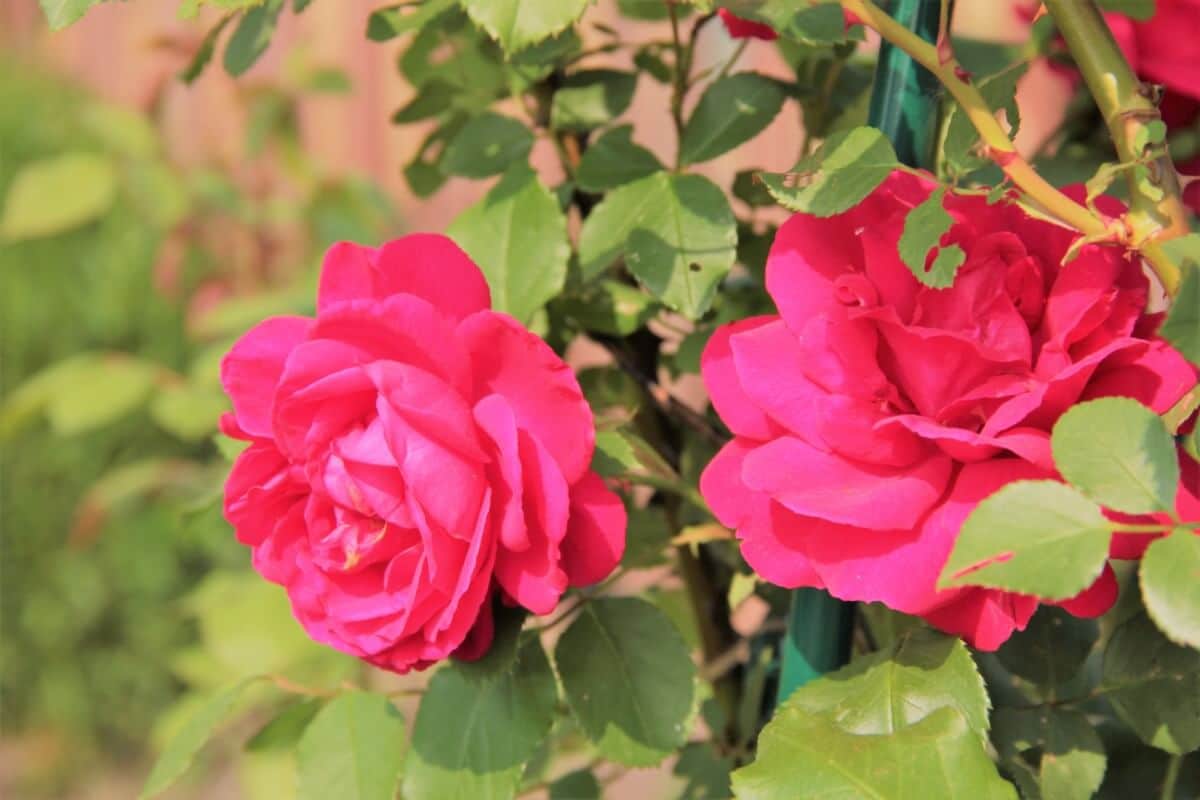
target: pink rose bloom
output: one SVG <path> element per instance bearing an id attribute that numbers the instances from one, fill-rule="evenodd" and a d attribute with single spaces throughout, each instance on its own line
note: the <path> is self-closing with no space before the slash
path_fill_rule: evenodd
<path id="1" fill-rule="evenodd" d="M 225 487 L 225 514 L 263 577 L 286 587 L 296 617 L 313 639 L 397 673 L 422 668 L 450 655 L 473 659 L 485 653 L 492 639 L 492 595 L 541 615 L 553 610 L 567 587 L 595 583 L 610 573 L 622 555 L 626 522 L 623 504 L 589 468 L 594 444 L 593 418 L 571 370 L 544 342 L 509 316 L 490 310 L 490 292 L 479 270 L 451 239 L 419 233 L 373 249 L 347 243 L 332 246 L 323 263 L 315 319 L 293 316 L 268 319 L 246 333 L 222 361 L 222 381 L 235 410 L 222 421 L 228 433 L 251 443 L 236 461 Z"/>
<path id="2" fill-rule="evenodd" d="M 822 587 L 843 600 L 877 601 L 925 620 L 984 649 L 994 649 L 1029 621 L 1038 599 L 976 587 L 939 591 L 935 584 L 965 518 L 980 501 L 1011 481 L 1056 477 L 1048 437 L 1057 418 L 1075 402 L 1103 396 L 1130 396 L 1161 413 L 1193 386 L 1197 374 L 1180 355 L 1153 335 L 1154 319 L 1144 315 L 1149 284 L 1139 264 L 1116 248 L 1088 246 L 1066 267 L 1059 267 L 1074 232 L 1030 217 L 1012 203 L 989 206 L 983 196 L 947 196 L 945 206 L 956 222 L 942 241 L 960 245 L 967 255 L 952 288 L 937 290 L 922 286 L 897 256 L 905 215 L 931 193 L 933 182 L 896 171 L 859 206 L 830 218 L 797 214 L 780 228 L 768 258 L 766 280 L 780 313 L 740 321 L 717 329 L 702 357 L 703 376 L 716 409 L 735 435 L 703 472 L 700 489 L 722 523 L 737 530 L 746 561 L 765 579 L 784 587 Z M 1092 588 L 1062 604 L 1079 615 L 1101 614 L 1114 600 L 1117 585 L 1108 569 Z"/>
<path id="3" fill-rule="evenodd" d="M 737 39 L 753 38 L 768 41 L 777 39 L 777 33 L 768 25 L 739 17 L 726 9 L 722 8 L 717 11 L 730 37 Z"/>

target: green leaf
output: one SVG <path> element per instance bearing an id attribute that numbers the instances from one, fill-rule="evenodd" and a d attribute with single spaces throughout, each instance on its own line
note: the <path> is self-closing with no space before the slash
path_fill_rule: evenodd
<path id="1" fill-rule="evenodd" d="M 587 330 L 621 337 L 628 336 L 643 326 L 655 313 L 657 305 L 652 298 L 635 287 L 612 280 L 604 280 L 588 286 L 579 295 L 565 299 L 562 305 L 563 310 Z"/>
<path id="2" fill-rule="evenodd" d="M 0 239 L 11 241 L 47 236 L 64 232 L 99 218 L 109 210 L 116 196 L 117 184 L 116 170 L 110 159 L 96 153 L 70 152 L 21 166 L 11 182 L 0 219 Z"/>
<path id="3" fill-rule="evenodd" d="M 526 162 L 534 141 L 533 133 L 523 124 L 513 118 L 490 112 L 485 112 L 468 122 L 448 144 L 440 166 L 443 173 L 473 178 L 483 178 L 502 173 L 514 163 Z"/>
<path id="4" fill-rule="evenodd" d="M 738 172 L 731 188 L 733 195 L 753 208 L 775 205 L 774 199 L 757 176 L 757 170 L 744 170 Z"/>
<path id="5" fill-rule="evenodd" d="M 1053 429 L 1052 444 L 1055 466 L 1065 479 L 1097 502 L 1114 510 L 1135 514 L 1174 511 L 1179 469 L 1174 441 L 1160 417 L 1134 400 L 1120 397 L 1108 397 L 1073 406 L 1060 418 Z"/>
<path id="6" fill-rule="evenodd" d="M 789 703 L 778 712 L 760 735 L 756 762 L 733 773 L 734 795 L 741 800 L 794 800 L 798 797 L 825 798 L 876 798 L 880 800 L 926 800 L 930 798 L 970 798 L 974 800 L 1017 800 L 1013 786 L 1000 778 L 977 735 L 952 707 L 941 707 L 915 724 L 889 734 L 859 735 L 847 732 L 826 716 L 810 714 Z"/>
<path id="7" fill-rule="evenodd" d="M 513 797 L 519 784 L 524 766 L 551 728 L 557 699 L 554 676 L 538 638 L 530 635 L 521 646 L 516 669 L 499 679 L 488 681 L 469 680 L 455 665 L 436 672 L 421 702 L 406 765 L 402 794 L 408 800 L 487 800 Z"/>
<path id="8" fill-rule="evenodd" d="M 1003 589 L 1058 601 L 1072 597 L 1093 583 L 1100 574 L 1106 560 L 1111 536 L 1109 524 L 1097 506 L 1073 488 L 1053 481 L 1017 481 L 1004 487 L 981 502 L 964 522 L 955 545 L 938 581 L 939 589 L 969 585 Z"/>
<path id="9" fill-rule="evenodd" d="M 767 189 L 780 204 L 793 211 L 824 217 L 844 212 L 859 203 L 886 179 L 899 164 L 888 138 L 876 128 L 858 127 L 831 135 L 818 150 L 798 163 L 792 172 L 784 174 L 762 173 L 760 177 Z"/>
<path id="10" fill-rule="evenodd" d="M 736 222 L 723 192 L 708 179 L 698 175 L 682 175 L 660 172 L 614 190 L 593 211 L 584 224 L 580 240 L 581 269 L 586 280 L 595 276 L 624 251 L 627 268 L 656 297 L 668 306 L 696 319 L 709 308 L 719 283 L 733 265 L 736 254 Z"/>
<path id="11" fill-rule="evenodd" d="M 1190 529 L 1179 528 L 1167 537 L 1155 540 L 1146 551 L 1140 565 L 1140 586 L 1147 611 L 1167 637 L 1178 643 L 1200 649 L 1200 536 Z"/>
<path id="12" fill-rule="evenodd" d="M 454 4 L 455 0 L 425 0 L 405 3 L 375 10 L 368 19 L 366 37 L 373 41 L 386 41 L 409 32 L 418 30 Z"/>
<path id="13" fill-rule="evenodd" d="M 629 125 L 622 125 L 607 131 L 587 148 L 576 171 L 575 177 L 579 186 L 586 191 L 596 193 L 604 192 L 639 179 L 663 169 L 662 165 L 652 152 L 634 143 L 631 137 L 633 128 Z"/>
<path id="14" fill-rule="evenodd" d="M 1097 5 L 1103 10 L 1122 14 L 1140 21 L 1146 21 L 1153 17 L 1156 9 L 1156 0 L 1097 0 Z"/>
<path id="15" fill-rule="evenodd" d="M 263 4 L 250 9 L 245 13 L 226 46 L 223 59 L 224 68 L 230 76 L 240 76 L 253 66 L 268 47 L 284 4 L 284 0 L 267 0 Z"/>
<path id="16" fill-rule="evenodd" d="M 187 771 L 195 756 L 213 734 L 217 727 L 232 714 L 245 689 L 259 678 L 248 678 L 219 691 L 207 700 L 182 726 L 172 738 L 155 763 L 139 797 L 146 798 L 156 796 L 165 790 Z"/>
<path id="17" fill-rule="evenodd" d="M 355 691 L 338 695 L 319 711 L 305 730 L 296 748 L 298 784 L 297 800 L 391 800 L 395 795 L 401 769 L 406 733 L 403 717 L 385 695 Z"/>
<path id="18" fill-rule="evenodd" d="M 558 294 L 565 282 L 570 248 L 567 238 L 566 219 L 553 194 L 539 182 L 536 173 L 523 163 L 512 166 L 480 202 L 470 207 L 451 223 L 447 231 L 482 269 L 491 289 L 494 309 L 508 313 L 525 323 L 551 298 Z"/>
<path id="19" fill-rule="evenodd" d="M 944 209 L 945 187 L 939 187 L 906 216 L 903 230 L 899 243 L 899 255 L 919 282 L 936 290 L 952 286 L 958 267 L 965 261 L 965 253 L 958 244 L 941 247 L 940 240 L 950 229 L 956 220 Z M 927 270 L 926 266 L 931 251 L 935 257 Z"/>
<path id="20" fill-rule="evenodd" d="M 1200 365 L 1200 264 L 1184 268 L 1183 279 L 1179 290 L 1159 331 L 1160 336 L 1168 341 L 1192 364 Z"/>
<path id="21" fill-rule="evenodd" d="M 488 32 L 508 53 L 514 53 L 551 36 L 572 25 L 581 16 L 589 0 L 459 0 L 461 4 L 473 21 Z"/>
<path id="22" fill-rule="evenodd" d="M 220 415 L 229 409 L 229 402 L 223 393 L 215 389 L 191 384 L 177 384 L 161 389 L 151 401 L 150 414 L 155 423 L 168 432 L 186 441 L 199 441 L 206 438 L 216 431 Z"/>
<path id="23" fill-rule="evenodd" d="M 223 18 L 209 29 L 192 59 L 180 74 L 180 80 L 186 84 L 191 84 L 201 75 L 213 57 L 218 39 L 223 31 L 234 18 L 230 15 Z"/>
<path id="24" fill-rule="evenodd" d="M 93 6 L 105 0 L 38 0 L 51 30 L 61 30 L 77 21 Z"/>
<path id="25" fill-rule="evenodd" d="M 624 567 L 634 569 L 658 566 L 664 563 L 666 559 L 664 552 L 669 543 L 671 532 L 661 507 L 650 506 L 646 508 L 628 508 L 628 515 L 626 545 L 621 563 Z"/>
<path id="26" fill-rule="evenodd" d="M 605 69 L 579 71 L 567 77 L 554 95 L 551 110 L 551 126 L 560 130 L 588 130 L 606 125 L 629 108 L 636 85 L 636 73 Z"/>
<path id="27" fill-rule="evenodd" d="M 642 766 L 657 764 L 686 739 L 693 707 L 695 670 L 682 636 L 666 616 L 651 604 L 638 598 L 601 597 L 587 603 L 559 641 L 553 654 L 569 704 L 584 731 L 603 756 L 623 764 Z"/>
<path id="28" fill-rule="evenodd" d="M 1052 687 L 1065 682 L 1077 675 L 1099 637 L 1099 627 L 1095 620 L 1075 617 L 1062 609 L 1052 606 L 1041 606 L 1024 630 L 1016 632 L 997 650 L 997 657 L 1010 672 L 1036 684 Z"/>
<path id="29" fill-rule="evenodd" d="M 391 119 L 392 124 L 407 124 L 437 116 L 451 108 L 457 90 L 455 86 L 440 79 L 434 78 L 419 87 L 417 95 L 409 102 L 394 113 Z"/>
<path id="30" fill-rule="evenodd" d="M 121 355 L 110 355 L 77 361 L 75 368 L 62 377 L 46 407 L 47 415 L 53 431 L 60 436 L 75 435 L 96 429 L 112 423 L 141 407 L 151 392 L 157 369 L 154 365 Z"/>
<path id="31" fill-rule="evenodd" d="M 787 707 L 800 709 L 811 715 L 823 715 L 834 721 L 843 731 L 858 735 L 893 733 L 918 722 L 944 706 L 953 708 L 982 741 L 988 730 L 988 700 L 983 682 L 963 641 L 926 629 L 918 629 L 899 639 L 891 648 L 856 659 L 852 663 L 797 690 L 786 702 Z"/>
<path id="32" fill-rule="evenodd" d="M 683 748 L 673 769 L 673 774 L 688 780 L 686 785 L 678 800 L 720 800 L 731 797 L 730 774 L 733 764 L 732 757 L 719 757 L 708 742 L 693 742 Z"/>
<path id="33" fill-rule="evenodd" d="M 1116 712 L 1146 743 L 1171 753 L 1185 753 L 1200 748 L 1200 651 L 1176 645 L 1164 637 L 1146 614 L 1138 614 L 1120 626 L 1113 635 L 1104 655 L 1102 688 Z"/>
<path id="34" fill-rule="evenodd" d="M 665 481 L 678 481 L 678 476 L 675 472 L 649 444 L 632 432 L 624 430 L 599 431 L 596 436 L 592 468 L 603 477 L 647 476 Z"/>
<path id="35" fill-rule="evenodd" d="M 771 26 L 781 36 L 808 44 L 820 46 L 845 42 L 848 38 L 842 11 L 836 3 L 823 3 L 804 8 L 792 0 L 757 0 L 743 12 L 735 5 L 729 5 L 736 11 L 746 14 L 748 18 L 757 17 Z"/>
<path id="36" fill-rule="evenodd" d="M 1024 794 L 1049 800 L 1090 800 L 1103 781 L 1107 760 L 1102 742 L 1088 718 L 1080 712 L 1044 706 L 1036 710 L 1001 709 L 994 715 L 992 737 L 1003 762 L 1011 767 L 1019 786 L 1031 780 L 1034 785 Z"/>
<path id="37" fill-rule="evenodd" d="M 680 159 L 685 164 L 696 163 L 710 160 L 753 138 L 770 124 L 781 110 L 786 93 L 775 80 L 750 72 L 743 72 L 720 78 L 708 86 L 685 125 L 680 144 Z"/>
<path id="38" fill-rule="evenodd" d="M 956 102 L 949 106 L 942 150 L 942 156 L 948 171 L 954 174 L 964 174 L 982 166 L 987 161 L 974 151 L 980 137 L 972 123 Z M 991 109 L 1004 109 L 1008 122 L 1015 127 L 1019 123 L 1018 108 L 1015 100 L 1017 83 L 1028 68 L 1028 63 L 1022 61 L 977 81 L 977 86 Z"/>
<path id="39" fill-rule="evenodd" d="M 324 705 L 324 700 L 317 698 L 307 698 L 288 705 L 269 721 L 245 744 L 244 749 L 253 752 L 272 750 L 289 750 L 298 742 L 311 721 Z"/>
<path id="40" fill-rule="evenodd" d="M 473 661 L 457 661 L 455 666 L 462 675 L 470 679 L 484 681 L 502 677 L 511 673 L 517 662 L 518 648 L 522 627 L 528 614 L 523 608 L 516 606 L 509 606 L 497 600 L 493 604 L 494 633 L 492 642 L 486 654 L 480 659 Z"/>
<path id="41" fill-rule="evenodd" d="M 552 783 L 549 787 L 549 800 L 601 800 L 601 787 L 595 776 L 590 769 L 580 769 L 567 774 Z"/>

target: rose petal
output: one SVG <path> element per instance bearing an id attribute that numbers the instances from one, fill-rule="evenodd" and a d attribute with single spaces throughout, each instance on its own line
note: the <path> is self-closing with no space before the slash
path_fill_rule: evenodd
<path id="1" fill-rule="evenodd" d="M 596 583 L 607 577 L 619 563 L 625 549 L 626 527 L 626 510 L 620 498 L 610 490 L 596 473 L 590 471 L 570 489 L 570 516 L 567 531 L 561 545 L 562 564 L 571 586 L 583 586 Z"/>
<path id="2" fill-rule="evenodd" d="M 245 333 L 235 344 L 221 362 L 221 382 L 233 405 L 238 427 L 252 436 L 268 437 L 272 435 L 272 405 L 276 387 L 280 380 L 288 356 L 307 336 L 313 321 L 302 317 L 284 316 L 267 319 Z"/>

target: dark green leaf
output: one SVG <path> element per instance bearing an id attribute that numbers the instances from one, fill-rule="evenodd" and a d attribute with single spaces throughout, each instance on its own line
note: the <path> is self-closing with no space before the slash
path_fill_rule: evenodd
<path id="1" fill-rule="evenodd" d="M 927 199 L 918 205 L 906 216 L 903 230 L 899 243 L 899 254 L 914 276 L 924 285 L 937 289 L 947 288 L 952 285 L 958 268 L 965 260 L 965 252 L 956 244 L 943 247 L 939 244 L 943 236 L 949 231 L 955 220 L 943 207 L 945 189 L 939 186 Z M 927 264 L 931 253 L 935 257 L 927 270 Z"/>
<path id="2" fill-rule="evenodd" d="M 292 748 L 300 739 L 309 724 L 322 707 L 325 701 L 318 698 L 308 698 L 288 705 L 261 728 L 245 745 L 246 750 L 254 752 Z"/>
<path id="3" fill-rule="evenodd" d="M 1066 682 L 1078 673 L 1099 636 L 1099 627 L 1095 620 L 1078 618 L 1059 608 L 1052 606 L 1041 606 L 1023 631 L 1016 632 L 997 650 L 997 657 L 1010 672 L 1034 683 L 1050 687 Z"/>
<path id="4" fill-rule="evenodd" d="M 566 299 L 562 305 L 563 310 L 587 330 L 617 336 L 628 336 L 643 326 L 655 313 L 658 307 L 654 300 L 638 288 L 611 280 L 605 280 L 589 285 L 579 295 Z"/>
<path id="5" fill-rule="evenodd" d="M 963 174 L 978 168 L 987 161 L 973 151 L 980 139 L 974 126 L 957 104 L 952 103 L 947 113 L 946 132 L 944 136 L 942 152 L 947 169 L 953 174 Z M 1008 121 L 1015 131 L 1019 123 L 1018 109 L 1015 100 L 1017 83 L 1029 67 L 1027 62 L 1020 62 L 977 81 L 979 90 L 991 109 L 1004 109 Z"/>
<path id="6" fill-rule="evenodd" d="M 733 766 L 732 758 L 718 756 L 709 743 L 694 742 L 684 747 L 673 769 L 673 774 L 687 780 L 687 785 L 679 796 L 679 800 L 724 800 L 731 797 L 730 773 Z"/>
<path id="7" fill-rule="evenodd" d="M 733 195 L 752 207 L 763 207 L 775 204 L 774 199 L 757 176 L 757 170 L 744 170 L 738 172 L 732 186 Z"/>
<path id="8" fill-rule="evenodd" d="M 564 30 L 578 19 L 588 4 L 588 0 L 460 0 L 461 4 L 473 20 L 499 42 L 506 52 L 514 53 Z"/>
<path id="9" fill-rule="evenodd" d="M 229 15 L 223 18 L 208 31 L 188 66 L 180 74 L 180 79 L 186 84 L 191 84 L 200 76 L 211 60 L 214 53 L 219 36 L 232 19 L 234 15 Z"/>
<path id="10" fill-rule="evenodd" d="M 306 728 L 297 746 L 298 800 L 392 800 L 398 784 L 406 736 L 404 720 L 399 712 L 385 695 L 354 691 L 339 695 L 323 707 Z"/>
<path id="11" fill-rule="evenodd" d="M 764 129 L 778 115 L 786 96 L 777 81 L 755 73 L 743 72 L 718 79 L 708 87 L 686 123 L 680 144 L 680 156 L 683 163 L 695 163 L 710 160 L 751 139 Z"/>
<path id="12" fill-rule="evenodd" d="M 941 588 L 969 585 L 983 586 L 1030 594 L 1053 600 L 1069 599 L 1092 584 L 1100 574 L 1108 555 L 1110 528 L 1099 507 L 1071 487 L 1052 481 L 1019 481 L 1007 485 L 980 503 L 965 521 L 938 583 Z"/>
<path id="13" fill-rule="evenodd" d="M 148 798 L 160 794 L 186 772 L 195 756 L 213 734 L 217 727 L 233 713 L 243 693 L 258 678 L 248 678 L 218 692 L 206 701 L 179 729 L 158 758 L 142 790 L 141 797 Z"/>
<path id="14" fill-rule="evenodd" d="M 538 638 L 530 636 L 521 645 L 516 668 L 502 677 L 488 681 L 469 680 L 456 666 L 443 668 L 435 674 L 421 702 L 406 763 L 402 795 L 408 800 L 478 800 L 512 798 L 518 786 L 524 767 L 550 729 L 554 716 L 557 694 L 554 676 Z"/>
<path id="15" fill-rule="evenodd" d="M 9 186 L 0 218 L 0 240 L 12 241 L 54 235 L 96 220 L 107 212 L 115 200 L 117 189 L 117 172 L 109 157 L 87 152 L 68 152 L 41 160 L 26 163 L 18 169 Z"/>
<path id="16" fill-rule="evenodd" d="M 263 4 L 249 9 L 245 13 L 226 46 L 223 61 L 226 72 L 232 76 L 240 76 L 253 66 L 269 45 L 285 0 L 266 0 Z"/>
<path id="17" fill-rule="evenodd" d="M 576 171 L 576 180 L 581 188 L 589 192 L 600 193 L 647 176 L 662 169 L 662 165 L 652 152 L 632 142 L 632 126 L 624 125 L 608 130 L 587 148 Z"/>
<path id="18" fill-rule="evenodd" d="M 638 766 L 658 763 L 685 740 L 693 707 L 695 669 L 681 635 L 665 615 L 648 602 L 634 598 L 601 597 L 587 603 L 556 645 L 555 660 L 566 695 L 579 723 L 602 755 L 617 762 Z"/>
<path id="19" fill-rule="evenodd" d="M 554 95 L 551 111 L 551 123 L 554 128 L 562 130 L 588 130 L 606 125 L 621 114 L 629 107 L 636 85 L 636 73 L 604 69 L 580 71 L 567 77 Z"/>
<path id="20" fill-rule="evenodd" d="M 1200 651 L 1176 645 L 1164 637 L 1147 615 L 1139 614 L 1120 626 L 1111 639 L 1104 656 L 1102 689 L 1117 713 L 1147 743 L 1171 753 L 1184 753 L 1200 748 Z"/>
<path id="21" fill-rule="evenodd" d="M 1161 418 L 1134 400 L 1120 397 L 1108 397 L 1072 406 L 1060 419 L 1053 428 L 1052 444 L 1055 466 L 1066 480 L 1102 505 L 1115 510 L 1135 514 L 1174 511 L 1179 472 L 1175 445 Z"/>
<path id="22" fill-rule="evenodd" d="M 549 788 L 549 800 L 601 800 L 601 787 L 595 776 L 590 769 L 580 769 L 565 775 L 552 783 Z"/>
<path id="23" fill-rule="evenodd" d="M 644 508 L 629 508 L 625 551 L 621 562 L 622 566 L 633 569 L 659 566 L 666 561 L 665 551 L 672 535 L 662 508 L 655 506 Z"/>
<path id="24" fill-rule="evenodd" d="M 1192 529 L 1180 528 L 1168 536 L 1154 541 L 1145 552 L 1140 567 L 1140 586 L 1147 611 L 1167 637 L 1180 644 L 1200 649 L 1200 537 Z"/>
<path id="25" fill-rule="evenodd" d="M 570 248 L 567 238 L 566 219 L 555 197 L 539 180 L 535 172 L 523 163 L 513 165 L 481 201 L 460 214 L 449 226 L 448 232 L 481 268 L 490 285 L 494 309 L 511 314 L 527 324 L 533 314 L 561 290 L 565 281 Z"/>
<path id="26" fill-rule="evenodd" d="M 1105 774 L 1106 757 L 1103 745 L 1092 724 L 1084 714 L 1072 710 L 1045 707 L 1034 710 L 1000 709 L 994 717 L 992 737 L 1004 764 L 1012 769 L 1019 785 L 1029 786 L 1026 795 L 1051 800 L 1090 800 L 1100 785 Z"/>
<path id="27" fill-rule="evenodd" d="M 1098 0 L 1097 4 L 1102 10 L 1122 14 L 1140 21 L 1145 21 L 1153 18 L 1156 8 L 1156 0 Z"/>
<path id="28" fill-rule="evenodd" d="M 441 170 L 448 174 L 476 178 L 483 178 L 502 173 L 514 163 L 527 161 L 534 139 L 532 132 L 518 120 L 491 112 L 486 112 L 469 121 L 448 144 L 441 163 Z"/>
<path id="29" fill-rule="evenodd" d="M 634 58 L 634 64 L 638 69 L 647 74 L 660 83 L 669 83 L 671 79 L 671 70 L 660 54 L 660 48 L 653 46 L 644 46 L 636 51 Z"/>
<path id="30" fill-rule="evenodd" d="M 784 174 L 761 173 L 761 180 L 778 202 L 790 210 L 822 217 L 840 213 L 858 204 L 880 184 L 899 165 L 889 140 L 878 130 L 867 126 L 832 134 L 816 152 L 799 162 L 792 172 Z"/>
<path id="31" fill-rule="evenodd" d="M 493 604 L 494 631 L 492 643 L 484 656 L 476 661 L 457 661 L 455 666 L 462 675 L 473 680 L 490 680 L 506 676 L 511 673 L 517 662 L 518 648 L 522 626 L 528 614 L 523 608 L 507 605 L 496 599 Z"/>
<path id="32" fill-rule="evenodd" d="M 456 89 L 453 85 L 439 79 L 432 79 L 419 88 L 418 93 L 412 100 L 393 114 L 391 121 L 395 124 L 406 124 L 437 116 L 452 106 Z"/>
<path id="33" fill-rule="evenodd" d="M 412 31 L 418 30 L 454 4 L 455 0 L 424 0 L 410 2 L 376 10 L 368 18 L 366 37 L 373 41 L 385 41 Z"/>

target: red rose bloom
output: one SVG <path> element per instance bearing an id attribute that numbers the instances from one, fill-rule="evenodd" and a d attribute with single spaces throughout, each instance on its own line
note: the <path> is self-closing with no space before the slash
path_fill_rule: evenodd
<path id="1" fill-rule="evenodd" d="M 730 37 L 737 39 L 753 38 L 770 41 L 777 39 L 777 33 L 768 25 L 739 17 L 726 9 L 722 8 L 717 11 Z"/>
<path id="2" fill-rule="evenodd" d="M 1076 234 L 1033 218 L 1012 203 L 990 205 L 980 196 L 947 196 L 945 206 L 956 222 L 943 241 L 960 245 L 967 256 L 951 288 L 937 290 L 920 285 L 896 253 L 906 214 L 930 194 L 933 182 L 897 171 L 858 207 L 829 219 L 796 214 L 779 230 L 767 262 L 767 287 L 781 313 L 728 324 L 715 333 L 702 356 L 703 375 L 715 408 L 735 434 L 704 472 L 700 488 L 721 522 L 737 530 L 745 558 L 763 578 L 785 587 L 822 587 L 844 600 L 879 601 L 991 650 L 1025 625 L 1039 602 L 1034 598 L 979 587 L 939 591 L 935 583 L 966 517 L 980 501 L 1011 481 L 1055 477 L 1048 436 L 1058 417 L 1075 402 L 1103 396 L 1129 396 L 1160 412 L 1174 404 L 1196 381 L 1194 368 L 1150 332 L 1156 319 L 1144 315 L 1149 283 L 1138 263 L 1115 248 L 1088 246 L 1066 267 L 1059 264 Z M 1117 587 L 1108 569 L 1093 587 L 1063 605 L 1077 614 L 1099 614 L 1112 603 Z"/>
<path id="3" fill-rule="evenodd" d="M 624 505 L 589 468 L 594 442 L 593 418 L 572 372 L 545 343 L 509 316 L 490 310 L 490 292 L 478 268 L 447 237 L 414 234 L 374 250 L 343 242 L 325 255 L 315 318 L 277 317 L 257 325 L 237 342 L 222 363 L 222 381 L 235 409 L 223 422 L 227 432 L 251 443 L 237 460 L 226 485 L 225 513 L 262 576 L 286 587 L 296 617 L 314 639 L 393 671 L 419 669 L 452 654 L 465 658 L 482 656 L 492 638 L 491 596 L 495 593 L 540 615 L 552 611 L 567 586 L 597 582 L 612 571 L 624 550 Z"/>

